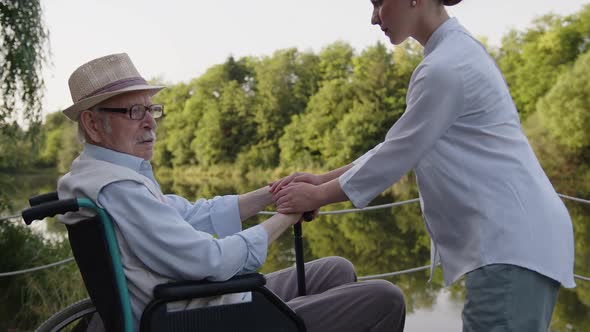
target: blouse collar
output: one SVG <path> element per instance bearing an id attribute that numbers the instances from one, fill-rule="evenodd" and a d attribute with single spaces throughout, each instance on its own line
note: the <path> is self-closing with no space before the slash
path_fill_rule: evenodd
<path id="1" fill-rule="evenodd" d="M 424 47 L 424 55 L 425 57 L 431 53 L 442 41 L 449 31 L 457 28 L 461 28 L 461 26 L 456 18 L 450 18 L 438 27 L 432 34 Z"/>

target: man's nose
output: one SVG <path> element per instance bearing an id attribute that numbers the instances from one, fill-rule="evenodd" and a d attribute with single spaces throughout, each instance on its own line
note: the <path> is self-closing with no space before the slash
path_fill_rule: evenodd
<path id="1" fill-rule="evenodd" d="M 151 112 L 147 111 L 143 120 L 142 119 L 143 125 L 143 127 L 147 129 L 151 129 L 155 130 L 157 127 L 157 123 L 154 118 Z"/>
<path id="2" fill-rule="evenodd" d="M 378 8 L 374 8 L 372 13 L 371 20 L 371 24 L 374 25 L 380 25 L 381 21 L 379 15 L 379 10 Z"/>

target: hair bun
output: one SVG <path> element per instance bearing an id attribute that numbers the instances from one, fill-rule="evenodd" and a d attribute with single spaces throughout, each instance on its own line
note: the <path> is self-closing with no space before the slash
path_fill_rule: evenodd
<path id="1" fill-rule="evenodd" d="M 446 6 L 452 6 L 457 4 L 462 1 L 460 0 L 443 0 L 443 4 Z"/>

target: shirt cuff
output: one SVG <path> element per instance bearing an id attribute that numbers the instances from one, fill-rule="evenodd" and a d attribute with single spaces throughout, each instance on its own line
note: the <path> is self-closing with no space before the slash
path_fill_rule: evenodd
<path id="1" fill-rule="evenodd" d="M 226 196 L 215 196 L 210 202 L 211 207 L 210 212 L 213 229 L 220 239 L 229 235 L 235 234 L 241 231 L 241 222 L 237 195 L 228 195 Z"/>
<path id="2" fill-rule="evenodd" d="M 350 183 L 352 178 L 356 173 L 364 164 L 357 164 L 341 175 L 339 176 L 338 180 L 341 188 L 346 195 L 356 208 L 363 208 L 367 206 L 370 202 L 369 198 L 365 196 Z"/>
<path id="3" fill-rule="evenodd" d="M 243 237 L 248 247 L 248 256 L 242 269 L 241 273 L 249 273 L 254 272 L 262 266 L 266 259 L 268 248 L 268 234 L 262 225 L 257 225 L 247 229 L 238 234 Z"/>

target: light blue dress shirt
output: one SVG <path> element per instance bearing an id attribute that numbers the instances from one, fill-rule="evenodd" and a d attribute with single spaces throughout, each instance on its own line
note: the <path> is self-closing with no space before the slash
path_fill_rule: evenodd
<path id="1" fill-rule="evenodd" d="M 236 274 L 254 271 L 260 267 L 266 258 L 268 243 L 268 234 L 260 224 L 242 232 L 237 195 L 232 195 L 217 197 L 208 200 L 200 199 L 193 203 L 179 196 L 173 195 L 164 195 L 168 204 L 161 202 L 150 193 L 145 186 L 132 181 L 122 181 L 112 183 L 104 187 L 98 197 L 98 203 L 106 208 L 132 252 L 148 267 L 160 275 L 176 280 L 193 280 L 197 279 L 225 280 Z M 83 158 L 91 158 L 108 162 L 131 169 L 150 179 L 157 185 L 149 161 L 86 143 L 83 153 Z"/>
<path id="2" fill-rule="evenodd" d="M 537 272 L 558 281 L 567 287 L 574 287 L 573 272 L 574 253 L 572 224 L 568 212 L 542 169 L 521 129 L 518 115 L 507 86 L 499 70 L 482 45 L 476 40 L 454 19 L 449 19 L 433 33 L 424 48 L 424 58 L 412 75 L 406 100 L 406 111 L 387 133 L 384 141 L 355 161 L 354 166 L 339 178 L 340 186 L 356 207 L 364 207 L 375 197 L 413 168 L 416 172 L 426 227 L 434 243 L 433 265 L 440 258 L 446 285 L 452 283 L 464 274 L 485 265 L 500 263 L 517 265 Z"/>

